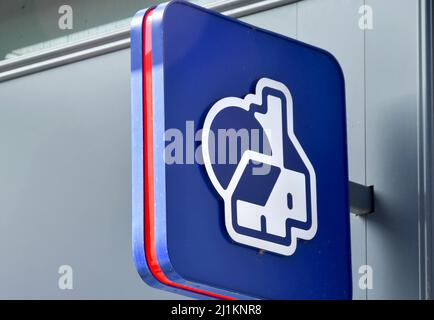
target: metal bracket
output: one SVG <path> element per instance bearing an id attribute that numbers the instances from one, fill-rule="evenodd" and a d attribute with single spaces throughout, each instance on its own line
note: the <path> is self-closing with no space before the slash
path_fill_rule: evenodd
<path id="1" fill-rule="evenodd" d="M 349 184 L 350 211 L 354 214 L 359 215 L 367 215 L 373 213 L 375 208 L 374 193 L 374 186 L 367 186 L 350 181 Z"/>

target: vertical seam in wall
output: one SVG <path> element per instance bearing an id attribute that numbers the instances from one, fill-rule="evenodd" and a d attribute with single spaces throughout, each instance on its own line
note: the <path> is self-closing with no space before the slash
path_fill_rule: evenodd
<path id="1" fill-rule="evenodd" d="M 433 67 L 434 59 L 433 45 L 434 41 L 434 33 L 433 16 L 434 12 L 433 7 L 433 3 L 428 1 L 428 6 L 426 14 L 428 21 L 429 34 L 427 40 L 429 44 L 428 51 L 428 56 L 429 62 L 427 70 L 429 76 L 428 78 L 429 82 L 427 87 L 428 91 L 428 97 L 427 101 L 428 105 L 430 126 L 429 127 L 429 156 L 430 162 L 428 163 L 429 177 L 429 209 L 427 212 L 427 228 L 428 228 L 426 237 L 427 249 L 426 272 L 427 276 L 426 285 L 426 299 L 433 299 L 433 253 L 433 209 L 433 189 L 433 149 L 432 145 L 433 139 L 433 118 L 432 120 L 434 103 L 433 98 L 433 87 L 434 71 Z"/>
<path id="2" fill-rule="evenodd" d="M 425 150 L 426 136 L 425 132 L 426 128 L 426 123 L 424 119 L 426 113 L 424 96 L 425 92 L 424 87 L 426 84 L 424 77 L 425 77 L 424 66 L 425 68 L 424 53 L 426 42 L 423 38 L 424 36 L 423 25 L 425 22 L 425 17 L 423 14 L 424 9 L 425 9 L 423 0 L 418 0 L 418 19 L 417 34 L 418 62 L 418 73 L 417 82 L 418 90 L 417 113 L 417 155 L 418 165 L 417 169 L 418 179 L 418 273 L 419 299 L 423 299 L 425 295 L 424 285 L 425 279 L 425 238 L 424 233 L 425 225 L 425 213 L 426 205 L 425 186 L 426 164 L 426 155 Z"/>
<path id="3" fill-rule="evenodd" d="M 367 74 L 366 69 L 366 56 L 367 52 L 366 39 L 366 27 L 362 30 L 363 32 L 363 79 L 364 101 L 364 159 L 364 182 L 366 186 L 368 182 L 367 175 L 367 127 L 366 123 L 367 117 L 367 87 L 366 82 L 367 84 L 366 78 Z M 364 221 L 365 245 L 365 265 L 368 265 L 368 225 L 367 218 L 363 216 Z M 365 299 L 368 300 L 368 290 L 369 289 L 365 288 Z M 363 5 L 366 5 L 366 0 L 363 0 Z"/>
<path id="4" fill-rule="evenodd" d="M 433 134 L 433 118 L 432 120 L 434 103 L 433 98 L 433 88 L 434 70 L 433 66 L 434 60 L 434 53 L 433 49 L 434 39 L 434 29 L 433 20 L 434 8 L 433 3 L 429 1 L 426 15 L 429 19 L 428 24 L 429 36 L 428 40 L 429 42 L 428 55 L 429 63 L 427 71 L 429 76 L 428 81 L 429 79 L 427 90 L 429 90 L 428 95 L 429 118 L 430 122 L 429 140 L 430 146 L 429 153 L 430 161 L 428 165 L 430 175 L 429 176 L 429 184 L 430 188 L 429 199 L 430 199 L 427 224 L 428 224 L 427 244 L 428 256 L 427 254 L 426 269 L 427 276 L 426 283 L 426 289 L 427 299 L 432 299 L 433 297 L 433 245 L 434 240 L 433 237 L 433 209 L 432 211 L 433 203 L 433 193 L 432 189 L 433 183 L 433 154 L 432 150 Z"/>
<path id="5" fill-rule="evenodd" d="M 424 132 L 423 113 L 423 91 L 422 84 L 423 86 L 422 71 L 422 48 L 423 43 L 422 38 L 422 0 L 418 0 L 418 33 L 417 37 L 418 45 L 417 44 L 418 51 L 418 77 L 417 82 L 418 90 L 417 113 L 417 153 L 418 197 L 418 273 L 419 271 L 418 278 L 419 299 L 422 299 L 423 295 L 423 251 L 424 253 L 423 244 L 423 222 L 424 198 L 422 194 L 424 189 L 423 184 L 424 166 L 423 143 Z"/>

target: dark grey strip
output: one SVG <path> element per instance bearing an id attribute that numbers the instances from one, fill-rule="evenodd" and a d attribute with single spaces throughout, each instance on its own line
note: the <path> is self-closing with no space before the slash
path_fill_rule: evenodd
<path id="1" fill-rule="evenodd" d="M 419 206 L 418 210 L 419 220 L 419 299 L 433 299 L 434 295 L 434 287 L 433 283 L 434 273 L 433 265 L 434 249 L 433 240 L 434 242 L 434 229 L 433 208 L 434 190 L 433 186 L 434 176 L 434 95 L 433 91 L 434 77 L 434 23 L 433 18 L 434 10 L 434 6 L 431 0 L 421 0 L 419 10 L 419 39 L 420 43 L 419 58 L 420 89 L 419 96 L 418 125 L 418 186 Z"/>

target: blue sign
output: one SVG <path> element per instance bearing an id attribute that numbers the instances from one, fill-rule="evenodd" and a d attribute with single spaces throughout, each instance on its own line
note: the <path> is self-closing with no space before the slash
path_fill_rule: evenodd
<path id="1" fill-rule="evenodd" d="M 173 1 L 137 13 L 132 23 L 131 40 L 132 78 L 132 171 L 133 249 L 136 266 L 144 281 L 153 286 L 193 296 L 227 299 L 348 299 L 352 298 L 344 79 L 338 61 L 328 52 L 303 43 L 241 22 L 185 2 Z"/>

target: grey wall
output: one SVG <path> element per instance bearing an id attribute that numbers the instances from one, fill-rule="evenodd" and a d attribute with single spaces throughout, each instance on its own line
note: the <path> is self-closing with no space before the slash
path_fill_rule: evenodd
<path id="1" fill-rule="evenodd" d="M 122 299 L 149 298 L 158 299 L 180 297 L 147 287 L 138 276 L 131 258 L 130 125 L 129 50 L 124 50 L 2 83 L 0 87 L 0 269 L 0 298 L 118 298 Z M 58 268 L 62 265 L 70 265 L 73 269 L 74 290 L 58 290 Z"/>
<path id="2" fill-rule="evenodd" d="M 138 278 L 131 260 L 129 78 L 129 50 L 123 50 L 9 81 L 0 84 L 0 298 L 167 298 L 180 297 L 149 288 Z M 420 298 L 426 284 L 419 267 L 426 257 L 420 251 L 420 237 L 418 149 L 419 143 L 418 126 L 420 85 L 419 34 L 419 0 L 306 0 L 301 2 L 252 15 L 242 20 L 324 48 L 337 57 L 344 71 L 346 82 L 350 180 L 375 185 L 377 211 L 367 218 L 351 216 L 354 290 L 354 298 Z M 57 286 L 57 267 L 67 263 L 74 268 L 74 291 L 60 291 Z M 366 3 L 374 9 L 374 30 L 362 30 L 358 27 L 359 7 Z M 359 266 L 370 264 L 374 272 L 374 289 L 359 290 Z"/>

